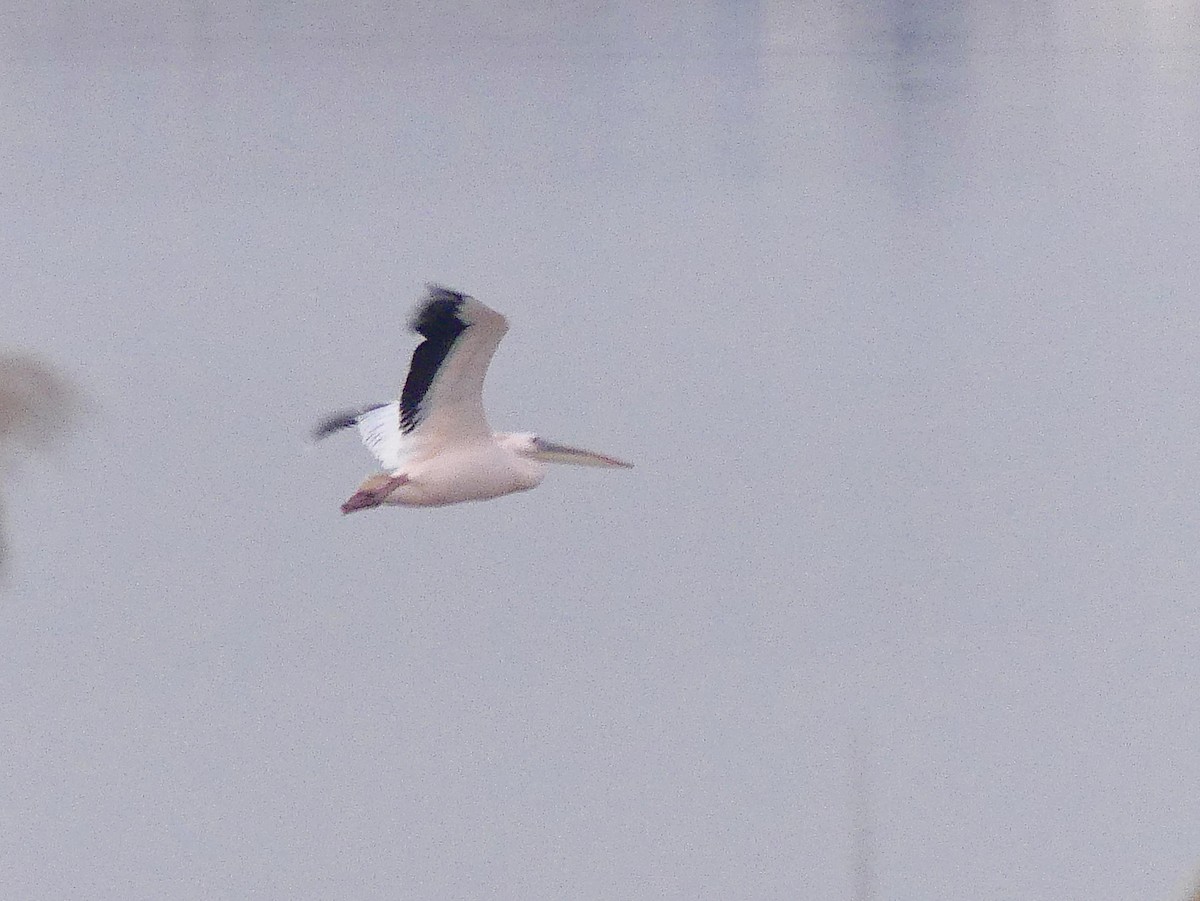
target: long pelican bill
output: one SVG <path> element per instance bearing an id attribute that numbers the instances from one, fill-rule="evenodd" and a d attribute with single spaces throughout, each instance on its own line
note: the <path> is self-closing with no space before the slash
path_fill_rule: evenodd
<path id="1" fill-rule="evenodd" d="M 535 439 L 536 452 L 533 457 L 544 462 L 606 468 L 632 468 L 632 464 L 612 457 L 587 450 L 550 442 L 540 438 Z"/>

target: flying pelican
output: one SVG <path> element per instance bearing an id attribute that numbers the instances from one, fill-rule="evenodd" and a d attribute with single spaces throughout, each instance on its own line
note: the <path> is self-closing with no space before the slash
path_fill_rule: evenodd
<path id="1" fill-rule="evenodd" d="M 316 440 L 352 425 L 386 472 L 368 477 L 341 507 L 343 514 L 383 505 L 436 506 L 487 499 L 534 488 L 542 482 L 549 462 L 609 468 L 629 468 L 631 464 L 597 453 L 551 442 L 530 433 L 492 433 L 483 408 L 482 391 L 487 367 L 508 326 L 505 317 L 471 297 L 437 286 L 430 286 L 409 327 L 424 339 L 415 350 L 399 400 L 332 415 L 321 422 L 313 432 Z"/>

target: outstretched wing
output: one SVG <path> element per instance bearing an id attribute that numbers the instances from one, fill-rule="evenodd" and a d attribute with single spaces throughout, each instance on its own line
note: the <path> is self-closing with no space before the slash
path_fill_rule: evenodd
<path id="1" fill-rule="evenodd" d="M 473 298 L 444 288 L 431 286 L 415 314 L 410 327 L 424 339 L 413 353 L 409 371 L 398 401 L 331 415 L 321 422 L 313 432 L 317 440 L 344 428 L 356 426 L 365 445 L 386 470 L 396 471 L 415 456 L 432 456 L 451 446 L 493 439 L 483 407 L 482 391 L 488 365 L 508 325 L 504 317 Z"/>
<path id="2" fill-rule="evenodd" d="M 364 444 L 384 469 L 391 471 L 398 470 L 411 455 L 411 448 L 400 428 L 400 406 L 399 401 L 333 414 L 321 421 L 313 431 L 313 440 L 319 440 L 345 428 L 356 427 Z"/>
<path id="3" fill-rule="evenodd" d="M 410 326 L 425 339 L 414 351 L 408 375 L 400 397 L 400 430 L 423 448 L 435 449 L 440 446 L 491 439 L 492 432 L 483 407 L 482 392 L 487 369 L 494 353 L 508 327 L 505 317 L 471 297 L 431 285 Z"/>

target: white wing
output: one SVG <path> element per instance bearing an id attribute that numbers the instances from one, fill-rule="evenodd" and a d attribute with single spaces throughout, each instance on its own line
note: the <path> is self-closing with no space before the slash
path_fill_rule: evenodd
<path id="1" fill-rule="evenodd" d="M 400 424 L 400 405 L 398 401 L 330 415 L 320 422 L 313 432 L 313 439 L 318 440 L 343 429 L 353 427 L 357 429 L 364 444 L 385 470 L 396 471 L 412 456 L 412 440 L 401 431 Z"/>
<path id="2" fill-rule="evenodd" d="M 426 339 L 415 351 L 400 400 L 400 427 L 403 434 L 411 436 L 416 448 L 431 453 L 446 446 L 491 439 L 492 433 L 483 407 L 482 392 L 487 369 L 497 346 L 507 330 L 507 322 L 503 316 L 473 298 L 432 286 L 416 315 L 411 327 Z"/>
<path id="3" fill-rule="evenodd" d="M 508 326 L 504 317 L 471 297 L 431 285 L 410 326 L 424 338 L 414 353 L 399 401 L 329 416 L 313 431 L 316 439 L 355 425 L 365 445 L 385 469 L 396 472 L 415 458 L 426 459 L 454 446 L 493 440 L 483 407 L 482 391 L 488 365 Z"/>
<path id="4" fill-rule="evenodd" d="M 366 411 L 358 416 L 355 423 L 364 444 L 385 470 L 393 471 L 399 469 L 410 452 L 400 428 L 400 402 L 393 402 Z"/>

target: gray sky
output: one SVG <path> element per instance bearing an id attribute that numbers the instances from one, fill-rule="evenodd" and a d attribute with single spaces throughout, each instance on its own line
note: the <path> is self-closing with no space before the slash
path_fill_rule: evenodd
<path id="1" fill-rule="evenodd" d="M 452 15 L 427 5 L 63 4 L 12 10 L 3 39 L 3 345 L 49 359 L 83 385 L 92 408 L 76 438 L 4 486 L 11 550 L 0 621 L 0 896 L 34 898 L 852 898 L 855 882 L 854 734 L 865 764 L 877 899 L 1179 898 L 1200 856 L 1197 563 L 1200 228 L 1200 22 L 1186 5 L 880 3 L 466 4 Z M 413 345 L 402 324 L 427 280 L 470 291 L 512 321 L 488 382 L 492 421 L 636 460 L 633 472 L 555 471 L 537 491 L 484 504 L 339 516 L 338 507 L 373 463 L 351 438 L 307 447 L 306 431 L 326 411 L 390 396 Z"/>

